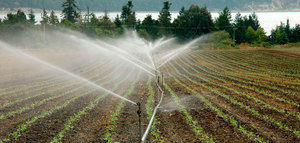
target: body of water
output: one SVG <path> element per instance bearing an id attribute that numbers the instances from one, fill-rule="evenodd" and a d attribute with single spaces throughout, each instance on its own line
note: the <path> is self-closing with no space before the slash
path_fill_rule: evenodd
<path id="1" fill-rule="evenodd" d="M 278 24 L 279 26 L 281 22 L 286 23 L 287 19 L 289 19 L 291 27 L 293 27 L 297 24 L 300 24 L 300 12 L 258 12 L 255 14 L 257 14 L 259 21 L 262 27 L 268 35 L 270 34 L 272 29 L 274 29 Z M 136 12 L 137 19 L 141 20 L 141 21 L 148 15 L 152 15 L 152 19 L 153 18 L 158 20 L 159 12 Z M 107 15 L 113 20 L 116 16 L 122 14 L 119 12 L 111 12 Z M 38 23 L 41 19 L 41 13 L 35 13 L 36 17 L 36 21 L 37 19 Z M 100 17 L 104 15 L 104 13 L 102 12 L 95 12 L 95 16 Z M 219 14 L 215 12 L 212 12 L 212 16 L 214 20 L 215 19 L 217 18 Z M 172 12 L 172 19 L 176 18 L 178 16 L 178 12 Z M 6 17 L 6 13 L 2 12 L 0 12 L 0 18 L 2 19 Z M 242 16 L 249 15 L 252 13 L 250 12 L 242 12 L 241 14 Z M 60 20 L 62 18 L 61 13 L 56 13 Z M 232 18 L 234 19 L 237 13 L 232 13 Z"/>

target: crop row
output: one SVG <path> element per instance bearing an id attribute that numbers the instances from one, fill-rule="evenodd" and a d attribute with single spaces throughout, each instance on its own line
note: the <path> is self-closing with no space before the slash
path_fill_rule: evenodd
<path id="1" fill-rule="evenodd" d="M 208 71 L 202 67 L 201 67 L 196 64 L 192 63 L 186 59 L 185 62 L 181 59 L 179 59 L 181 63 L 185 65 L 190 69 L 195 72 L 199 74 L 203 74 L 208 77 L 221 81 L 224 83 L 228 83 L 235 86 L 239 87 L 239 88 L 251 90 L 262 95 L 268 96 L 273 98 L 281 102 L 283 102 L 287 103 L 292 104 L 295 106 L 299 107 L 299 104 L 296 102 L 292 100 L 289 100 L 284 98 L 278 97 L 278 95 L 267 92 L 256 87 L 241 84 L 238 82 L 232 82 L 218 77 L 224 77 L 230 79 L 237 80 L 235 81 L 240 81 L 239 79 L 232 77 L 227 76 L 223 74 L 215 72 L 214 74 L 218 76 L 214 76 L 210 74 L 205 74 L 208 73 L 212 73 L 212 70 Z M 194 68 L 195 67 L 196 67 L 201 70 L 199 71 Z M 258 99 L 254 99 L 256 100 L 260 102 L 259 100 Z M 193 65 L 191 65 L 187 64 L 189 63 Z M 261 102 L 262 104 L 264 101 Z M 293 114 L 295 113 L 290 112 Z M 176 61 L 175 61 L 176 63 L 178 62 Z M 201 72 L 201 71 L 205 71 L 203 72 Z M 200 76 L 198 75 L 197 75 L 198 77 Z M 254 96 L 253 99 L 255 98 Z"/>
<path id="2" fill-rule="evenodd" d="M 228 100 L 233 104 L 238 106 L 243 109 L 244 109 L 250 113 L 254 116 L 255 116 L 261 119 L 271 123 L 274 125 L 275 125 L 284 130 L 292 132 L 296 135 L 300 135 L 300 132 L 295 129 L 294 128 L 287 125 L 276 119 L 272 116 L 271 115 L 267 115 L 259 113 L 256 109 L 248 105 L 246 105 L 239 101 L 234 97 L 226 94 L 214 88 L 203 83 L 198 82 L 193 80 L 189 77 L 186 75 L 177 72 L 179 71 L 177 70 L 175 70 L 177 73 L 185 78 L 191 82 L 195 84 L 199 85 L 204 88 L 212 92 L 217 94 L 222 97 Z"/>
<path id="3" fill-rule="evenodd" d="M 109 124 L 110 125 L 106 126 L 106 133 L 104 134 L 104 138 L 103 138 L 105 141 L 106 142 L 112 143 L 113 142 L 112 135 L 115 135 L 116 133 L 117 123 L 118 117 L 120 113 L 122 108 L 123 108 L 125 103 L 127 102 L 123 100 L 122 101 L 121 100 L 117 106 L 116 105 L 116 110 L 114 112 L 111 116 L 110 119 Z M 127 91 L 123 96 L 125 98 L 126 98 L 134 91 L 136 83 L 137 83 L 140 78 L 141 74 L 141 72 L 140 71 L 136 78 L 134 82 L 132 83 L 130 87 Z"/>
<path id="4" fill-rule="evenodd" d="M 180 58 L 181 63 L 183 63 L 187 65 L 187 62 L 193 64 L 192 65 L 192 66 L 187 66 L 191 69 L 196 72 L 203 74 L 205 74 L 205 76 L 212 77 L 210 78 L 216 79 L 225 83 L 229 83 L 239 87 L 242 88 L 246 89 L 251 90 L 257 93 L 271 97 L 281 102 L 284 102 L 292 104 L 298 107 L 299 107 L 299 104 L 297 102 L 283 98 L 280 97 L 279 98 L 277 94 L 273 94 L 268 91 L 263 90 L 255 86 L 256 85 L 262 85 L 260 84 L 255 84 L 255 82 L 248 82 L 248 80 L 244 80 L 237 78 L 233 76 L 227 75 L 212 69 L 210 67 L 206 66 L 200 66 L 191 62 L 190 61 L 187 57 L 185 60 L 186 62 L 185 62 L 181 59 Z M 238 82 L 233 82 L 226 80 L 222 79 L 222 78 L 226 78 Z M 196 70 L 193 66 L 201 70 L 201 71 Z M 253 85 L 252 83 L 254 83 L 254 86 L 255 87 L 249 85 Z M 240 84 L 240 83 L 244 83 L 245 84 Z M 273 88 L 277 88 L 275 87 L 270 87 Z M 205 72 L 200 72 L 203 71 Z M 219 78 L 220 76 L 221 78 Z"/>
<path id="5" fill-rule="evenodd" d="M 74 116 L 69 117 L 68 121 L 64 124 L 64 128 L 51 140 L 51 143 L 60 143 L 67 132 L 68 131 L 72 129 L 74 129 L 73 128 L 72 124 L 76 121 L 79 121 L 83 115 L 87 114 L 89 110 L 92 110 L 101 100 L 102 99 L 108 95 L 108 93 L 106 93 L 101 95 L 94 100 L 89 103 L 88 106 L 85 107 L 73 115 Z M 112 89 L 112 91 L 116 91 L 120 84 L 126 81 L 131 73 L 126 75 L 128 76 L 126 77 L 125 77 L 117 83 L 116 83 Z M 108 84 L 112 81 L 113 81 L 113 79 L 102 83 L 101 86 Z M 120 76 L 115 78 L 116 79 L 120 78 L 122 77 L 121 73 Z"/>
<path id="6" fill-rule="evenodd" d="M 220 55 L 233 59 L 231 60 L 235 60 L 241 62 L 241 61 L 249 64 L 264 68 L 268 68 L 272 70 L 277 70 L 282 71 L 287 73 L 298 74 L 299 74 L 299 71 L 297 71 L 297 68 L 299 68 L 298 61 L 290 62 L 286 60 L 281 59 L 283 58 L 278 59 L 271 56 L 267 56 L 266 54 L 261 54 L 261 52 L 259 52 L 251 53 L 247 51 L 246 52 L 240 51 L 242 52 L 234 52 L 229 54 L 228 52 L 222 52 L 221 50 Z"/>
<path id="7" fill-rule="evenodd" d="M 10 139 L 16 139 L 21 136 L 23 131 L 27 130 L 28 127 L 39 119 L 46 117 L 46 116 L 50 115 L 56 111 L 65 107 L 71 103 L 73 101 L 81 97 L 89 94 L 93 92 L 89 91 L 86 91 L 88 92 L 81 93 L 81 94 L 71 98 L 71 99 L 66 100 L 63 104 L 59 105 L 56 105 L 48 110 L 41 113 L 42 114 L 37 115 L 30 119 L 26 121 L 26 122 L 19 125 L 18 126 L 17 130 L 9 134 L 8 137 L 1 139 L 0 140 L 1 143 L 4 142 L 8 142 L 12 140 Z"/>
<path id="8" fill-rule="evenodd" d="M 68 79 L 68 82 L 63 81 L 61 82 L 54 82 L 50 84 L 44 85 L 40 85 L 39 88 L 33 86 L 34 90 L 26 89 L 29 92 L 26 94 L 31 94 L 35 92 L 37 92 L 36 94 L 29 96 L 25 98 L 21 98 L 24 96 L 18 97 L 20 98 L 15 99 L 12 101 L 5 102 L 2 106 L 2 107 L 6 107 L 13 104 L 27 100 L 44 94 L 43 90 L 48 89 L 54 87 L 60 87 L 52 90 L 50 90 L 50 92 L 54 92 L 60 89 L 62 89 L 61 86 L 64 85 L 63 87 L 67 87 L 66 85 L 70 85 L 71 86 L 78 82 L 70 81 Z M 87 69 L 86 69 L 84 73 L 81 74 L 83 74 L 89 72 L 94 69 L 99 68 L 99 66 L 95 66 L 95 67 Z M 16 94 L 12 94 L 11 96 L 15 96 L 19 95 L 17 92 Z M 100 67 L 103 66 L 102 64 Z M 21 93 L 24 94 L 26 93 Z"/>
<path id="9" fill-rule="evenodd" d="M 13 96 L 19 94 L 16 94 L 17 92 L 24 91 L 32 92 L 33 88 L 34 90 L 38 90 L 43 89 L 38 87 L 45 87 L 49 86 L 53 84 L 57 84 L 57 80 L 64 80 L 62 79 L 56 75 L 53 75 L 55 76 L 47 79 L 49 80 L 46 80 L 35 82 L 28 84 L 12 86 L 9 87 L 1 90 L 0 96 L 7 95 Z M 98 67 L 99 67 L 97 62 L 96 64 L 92 64 L 87 66 L 83 68 L 80 68 L 74 71 L 76 72 L 74 73 L 83 74 Z M 107 64 L 104 63 L 100 66 L 108 65 L 108 62 Z M 80 71 L 85 71 L 84 73 L 80 73 Z M 18 89 L 15 89 L 16 88 Z"/>
<path id="10" fill-rule="evenodd" d="M 235 118 L 223 112 L 222 110 L 215 106 L 201 94 L 195 90 L 191 88 L 179 80 L 175 76 L 170 74 L 170 72 L 166 69 L 167 74 L 172 78 L 179 84 L 185 88 L 190 91 L 194 94 L 198 96 L 200 100 L 206 104 L 212 111 L 214 111 L 221 117 L 226 121 L 227 121 L 232 125 L 235 127 L 245 135 L 252 139 L 256 141 L 263 142 L 270 142 L 264 139 L 264 138 L 260 136 L 255 134 L 254 132 L 248 131 L 246 127 L 238 122 Z M 167 86 L 167 85 L 165 82 L 164 84 Z"/>
<path id="11" fill-rule="evenodd" d="M 11 94 L 11 93 L 7 91 L 16 91 L 16 88 L 20 90 L 17 91 L 24 89 L 22 90 L 26 90 L 31 87 L 36 86 L 42 85 L 47 83 L 50 82 L 55 82 L 58 78 L 62 78 L 61 77 L 57 77 L 57 75 L 52 75 L 49 77 L 46 78 L 51 80 L 43 80 L 34 82 L 27 84 L 29 83 L 23 84 L 21 84 L 10 86 L 6 88 L 1 88 L 0 91 L 0 96 L 7 94 Z M 79 68 L 74 71 L 77 72 L 78 72 L 83 69 L 87 69 L 91 67 L 94 67 L 95 65 L 96 64 L 92 64 L 90 65 L 83 67 L 85 68 L 79 67 Z"/>
<path id="12" fill-rule="evenodd" d="M 272 70 L 265 68 L 254 66 L 252 64 L 248 64 L 243 62 L 239 62 L 232 60 L 231 60 L 227 58 L 221 57 L 221 55 L 215 53 L 211 53 L 207 55 L 210 58 L 208 59 L 220 60 L 222 64 L 223 63 L 227 65 L 229 65 L 239 69 L 242 70 L 254 73 L 260 73 L 268 75 L 270 75 L 278 77 L 285 78 L 294 79 L 294 77 L 298 77 L 296 75 L 287 73 L 284 73 L 280 71 Z"/>
<path id="13" fill-rule="evenodd" d="M 15 114 L 19 114 L 29 109 L 33 108 L 37 106 L 39 106 L 48 101 L 51 100 L 58 98 L 64 95 L 58 95 L 60 96 L 51 97 L 41 100 L 43 101 L 38 101 L 30 105 L 25 107 L 21 107 L 21 108 L 15 111 L 10 112 L 5 114 L 0 115 L 0 119 L 3 119 L 11 116 Z M 47 91 L 47 93 L 54 93 L 61 90 L 63 91 L 75 85 L 79 85 L 80 83 L 73 81 L 71 82 L 69 82 L 61 84 L 56 85 L 54 84 L 51 86 L 45 87 L 45 89 L 48 89 L 53 86 L 53 87 L 57 87 L 57 88 L 50 90 Z M 10 102 L 6 102 L 3 106 L 4 107 L 27 100 L 32 98 L 40 96 L 45 94 L 44 92 L 40 92 L 31 96 L 26 97 L 26 98 L 15 99 L 15 100 Z M 107 67 L 107 69 L 103 71 L 103 73 L 107 72 L 109 70 Z M 97 77 L 97 75 L 96 75 L 91 78 L 92 79 Z"/>
<path id="14" fill-rule="evenodd" d="M 249 55 L 260 58 L 263 58 L 270 61 L 275 61 L 277 64 L 277 62 L 282 63 L 288 63 L 300 65 L 299 63 L 299 59 L 295 58 L 282 55 L 274 55 L 274 54 L 262 51 L 258 51 L 246 50 L 240 50 L 242 51 L 238 51 L 237 53 L 243 55 Z"/>
<path id="15" fill-rule="evenodd" d="M 72 102 L 81 97 L 85 96 L 94 92 L 96 90 L 89 90 L 91 91 L 87 91 L 80 93 L 81 94 L 75 96 L 70 99 L 66 100 L 63 104 L 52 107 L 48 110 L 41 113 L 42 114 L 37 115 L 26 121 L 26 122 L 19 125 L 18 126 L 17 130 L 9 134 L 7 138 L 1 139 L 0 140 L 1 143 L 3 142 L 7 142 L 11 140 L 12 139 L 17 139 L 20 135 L 21 137 L 21 133 L 25 131 L 29 126 L 39 119 L 46 117 L 46 116 L 50 115 L 56 111 L 65 107 L 71 103 Z M 74 92 L 76 90 L 71 90 L 73 91 L 67 91 L 68 94 L 70 94 Z M 98 79 L 97 81 L 94 82 L 97 82 L 107 77 L 105 76 L 106 77 L 102 77 L 102 79 Z"/>
<path id="16" fill-rule="evenodd" d="M 77 82 L 72 82 L 71 84 L 63 85 L 58 85 L 58 88 L 48 91 L 46 92 L 50 93 L 54 93 L 60 90 L 65 91 L 63 93 L 56 96 L 52 96 L 47 98 L 44 98 L 43 100 L 35 102 L 27 106 L 21 107 L 17 110 L 13 111 L 0 115 L 0 120 L 3 119 L 7 118 L 16 114 L 19 114 L 25 111 L 30 109 L 34 109 L 34 108 L 39 106 L 51 100 L 54 100 L 64 96 L 71 93 L 72 93 L 83 87 L 79 86 L 79 87 L 68 90 L 67 89 L 73 86 L 77 85 L 77 86 L 81 84 Z M 93 76 L 95 77 L 91 77 L 91 81 L 92 80 L 98 77 L 98 75 Z M 42 95 L 43 93 L 35 95 L 34 96 L 35 98 L 38 95 Z M 102 72 L 104 73 L 108 70 L 106 70 Z M 33 96 L 31 96 L 27 98 L 32 98 Z M 113 73 L 115 72 L 111 72 L 109 73 Z M 117 71 L 117 68 L 116 70 L 113 71 Z"/>
<path id="17" fill-rule="evenodd" d="M 207 57 L 205 58 L 211 61 L 220 63 L 218 66 L 229 69 L 230 71 L 234 71 L 235 72 L 240 71 L 243 73 L 248 72 L 246 73 L 255 76 L 259 76 L 263 78 L 266 77 L 270 77 L 270 75 L 272 75 L 271 77 L 275 78 L 279 79 L 278 78 L 282 79 L 283 78 L 287 80 L 296 80 L 295 78 L 291 76 L 281 75 L 276 71 L 271 70 L 261 69 L 262 71 L 258 72 L 260 71 L 254 68 L 252 69 L 249 68 L 250 64 L 239 63 L 239 62 L 234 61 L 230 61 L 227 59 L 223 59 L 219 57 L 220 56 L 214 53 L 212 53 L 208 55 L 201 54 L 202 57 Z M 245 65 L 240 65 L 243 64 Z M 233 70 L 234 69 L 236 70 Z"/>
<path id="18" fill-rule="evenodd" d="M 250 85 L 252 85 L 265 88 L 278 91 L 283 93 L 285 94 L 292 95 L 296 96 L 297 94 L 296 92 L 289 90 L 280 88 L 276 86 L 261 84 L 260 84 L 256 82 L 254 82 L 250 80 L 243 80 L 235 77 L 231 75 L 225 74 L 223 74 L 223 76 L 230 79 L 235 80 L 242 83 Z M 219 69 L 215 66 L 213 66 L 213 63 L 211 62 L 207 62 L 211 64 L 209 65 L 215 67 L 217 69 Z M 217 73 L 218 73 L 218 72 L 214 70 L 210 70 Z M 209 69 L 211 69 L 207 66 L 203 66 L 205 67 Z M 220 66 L 222 65 L 217 65 Z M 247 74 L 249 74 L 248 72 Z"/>
<path id="19" fill-rule="evenodd" d="M 284 74 L 292 75 L 292 76 L 297 74 L 298 72 L 296 69 L 298 64 L 294 63 L 283 62 L 280 60 L 272 59 L 272 58 L 265 55 L 255 56 L 260 52 L 258 52 L 255 54 L 244 54 L 241 52 L 236 52 L 238 53 L 232 52 L 230 54 L 227 52 L 221 51 L 217 53 L 219 58 L 223 59 L 227 59 L 230 61 L 235 61 L 239 63 L 244 63 L 248 65 L 248 67 L 254 68 L 255 69 L 264 70 L 268 69 L 272 71 L 278 71 Z M 247 58 L 250 57 L 252 58 Z"/>
<path id="20" fill-rule="evenodd" d="M 155 107 L 155 98 L 156 94 L 151 84 L 152 78 L 150 75 L 147 82 L 147 84 L 149 96 L 147 100 L 147 102 L 145 106 L 146 107 L 147 119 L 149 120 L 151 119 L 153 115 L 153 111 Z M 155 117 L 152 125 L 151 128 L 150 132 L 153 137 L 149 139 L 152 141 L 150 142 L 158 142 L 162 143 L 167 142 L 164 139 L 164 137 L 160 135 L 160 130 L 155 126 L 161 123 Z"/>
<path id="21" fill-rule="evenodd" d="M 247 73 L 247 76 L 260 77 L 263 81 L 266 77 L 274 79 L 277 81 L 278 81 L 278 77 L 270 77 L 270 75 L 261 73 L 253 72 L 255 73 L 244 70 L 237 66 L 229 65 L 231 64 L 222 63 L 223 61 L 219 59 L 215 58 L 210 58 L 212 57 L 207 56 L 204 54 L 196 55 L 191 53 L 190 56 L 191 56 L 196 60 L 198 59 L 206 62 L 212 65 L 214 65 L 224 70 L 229 71 L 236 73 L 240 72 L 245 73 Z"/>
<path id="22" fill-rule="evenodd" d="M 259 104 L 268 109 L 274 110 L 281 113 L 286 113 L 296 117 L 298 120 L 300 117 L 300 115 L 294 111 L 287 111 L 284 109 L 280 109 L 277 107 L 269 104 L 264 101 L 261 100 L 244 92 L 240 91 L 237 90 L 228 86 L 216 83 L 217 82 L 212 81 L 200 76 L 201 75 L 193 74 L 186 69 L 181 65 L 179 65 L 175 60 L 175 62 L 178 66 L 179 67 L 188 74 L 204 81 L 208 83 L 217 87 L 220 87 L 228 90 L 233 92 L 238 95 L 242 95 L 248 99 L 254 101 Z M 186 76 L 188 75 L 181 74 L 178 69 L 177 70 L 173 64 L 170 64 L 175 70 L 177 73 L 182 75 Z M 230 83 L 233 85 L 234 85 L 234 83 Z M 226 81 L 222 81 L 225 82 L 226 84 Z M 193 67 L 188 67 L 191 68 Z M 240 86 L 243 87 L 245 86 Z"/>
<path id="23" fill-rule="evenodd" d="M 204 132 L 203 128 L 199 127 L 199 124 L 197 120 L 193 120 L 193 119 L 190 113 L 186 110 L 185 106 L 180 103 L 180 99 L 179 98 L 169 86 L 164 82 L 163 84 L 164 86 L 171 95 L 179 110 L 185 117 L 187 124 L 191 127 L 193 131 L 196 135 L 197 136 L 199 136 L 201 141 L 206 142 L 214 142 L 212 136 Z"/>
<path id="24" fill-rule="evenodd" d="M 7 76 L 14 77 L 20 75 L 25 75 L 27 76 L 31 74 L 32 73 L 33 73 L 31 69 L 33 69 L 29 66 L 23 65 L 25 66 L 21 69 L 16 70 L 14 69 L 10 69 L 10 72 L 8 72 L 5 74 L 0 74 L 3 76 Z M 76 64 L 76 66 L 73 66 L 69 69 L 73 71 L 80 69 L 81 69 L 91 63 L 95 63 L 98 62 L 98 61 L 94 59 L 92 61 L 91 59 L 86 61 L 85 60 L 84 64 Z M 37 75 L 30 75 L 33 76 L 35 79 L 42 78 L 46 75 L 44 75 L 42 74 L 44 73 Z M 55 74 L 49 74 L 48 73 L 47 78 L 50 79 L 56 76 Z M 15 85 L 9 88 L 20 86 L 21 85 Z M 6 88 L 0 88 L 0 92 L 1 91 Z M 71 63 L 67 65 L 72 65 L 72 63 Z M 27 69 L 22 69 L 24 68 L 29 68 Z M 22 85 L 25 86 L 27 85 Z M 105 60 L 107 60 L 106 58 Z"/>

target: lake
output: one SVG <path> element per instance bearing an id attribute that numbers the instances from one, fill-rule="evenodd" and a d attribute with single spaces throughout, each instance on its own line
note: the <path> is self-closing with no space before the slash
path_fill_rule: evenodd
<path id="1" fill-rule="evenodd" d="M 300 24 L 300 12 L 256 12 L 257 15 L 261 25 L 264 29 L 265 31 L 268 35 L 270 34 L 272 29 L 274 29 L 278 24 L 279 26 L 281 22 L 286 23 L 286 20 L 289 19 L 290 21 L 291 27 L 293 27 L 297 24 Z M 137 16 L 137 19 L 142 20 L 148 15 L 151 14 L 153 19 L 154 18 L 157 19 L 159 14 L 159 12 L 136 12 Z M 120 12 L 111 12 L 107 15 L 112 19 L 113 19 L 119 14 L 120 16 Z M 41 19 L 41 14 L 39 13 L 35 13 L 37 21 L 40 21 Z M 102 12 L 95 12 L 96 16 L 99 17 L 103 16 L 105 14 Z M 172 19 L 176 18 L 178 16 L 178 12 L 172 12 Z M 3 19 L 6 15 L 6 13 L 2 12 L 0 12 L 0 18 Z M 219 14 L 215 12 L 212 12 L 212 17 L 215 19 Z M 240 13 L 244 16 L 244 15 L 248 15 L 252 13 L 250 12 L 244 12 Z M 61 19 L 61 15 L 60 13 L 56 13 L 60 20 Z M 234 18 L 237 13 L 232 13 L 232 17 Z"/>

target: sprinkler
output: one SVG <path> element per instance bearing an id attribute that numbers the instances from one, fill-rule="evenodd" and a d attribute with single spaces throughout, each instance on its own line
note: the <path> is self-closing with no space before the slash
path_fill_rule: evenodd
<path id="1" fill-rule="evenodd" d="M 139 126 L 138 124 L 139 128 L 139 142 L 141 142 L 142 136 L 141 122 L 141 104 L 139 101 L 137 104 L 138 108 L 137 112 L 139 120 Z"/>

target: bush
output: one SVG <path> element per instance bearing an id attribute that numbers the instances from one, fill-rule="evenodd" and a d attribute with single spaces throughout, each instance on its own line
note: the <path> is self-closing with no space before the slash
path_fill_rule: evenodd
<path id="1" fill-rule="evenodd" d="M 271 44 L 268 42 L 262 42 L 261 45 L 261 47 L 268 48 L 272 48 L 272 44 Z"/>
<path id="2" fill-rule="evenodd" d="M 235 47 L 235 42 L 231 38 L 229 33 L 225 31 L 219 31 L 208 35 L 205 42 L 201 43 L 202 48 L 205 45 L 210 47 L 210 49 L 231 49 Z"/>

